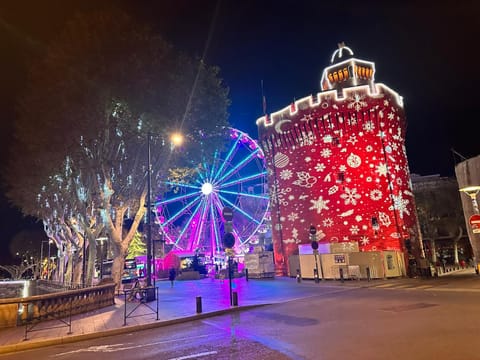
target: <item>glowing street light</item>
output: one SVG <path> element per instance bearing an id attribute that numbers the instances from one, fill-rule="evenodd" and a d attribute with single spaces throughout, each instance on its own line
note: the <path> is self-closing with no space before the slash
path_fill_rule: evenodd
<path id="1" fill-rule="evenodd" d="M 178 147 L 182 145 L 184 141 L 184 137 L 182 133 L 176 132 L 170 136 L 171 144 L 171 148 L 173 151 L 173 148 Z"/>
<path id="2" fill-rule="evenodd" d="M 471 199 L 474 211 L 474 213 L 478 214 L 479 213 L 479 209 L 477 201 L 477 196 L 480 191 L 480 186 L 467 186 L 469 187 L 464 187 L 459 189 L 459 191 L 464 193 L 468 195 Z"/>

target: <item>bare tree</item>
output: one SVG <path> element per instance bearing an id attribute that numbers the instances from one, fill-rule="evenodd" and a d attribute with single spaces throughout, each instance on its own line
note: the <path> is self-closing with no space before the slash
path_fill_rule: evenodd
<path id="1" fill-rule="evenodd" d="M 228 90 L 218 76 L 219 70 L 178 52 L 152 31 L 136 23 L 122 12 L 108 12 L 77 16 L 50 46 L 40 61 L 32 66 L 29 86 L 19 106 L 20 115 L 16 124 L 16 138 L 6 179 L 9 186 L 8 196 L 25 214 L 37 216 L 47 224 L 49 235 L 63 249 L 77 250 L 72 258 L 80 259 L 89 247 L 89 273 L 92 273 L 96 238 L 103 231 L 109 236 L 114 257 L 112 276 L 119 284 L 128 247 L 139 225 L 143 221 L 146 208 L 147 136 L 152 138 L 152 175 L 154 192 L 167 175 L 169 168 L 180 165 L 194 168 L 209 151 L 219 146 L 223 139 L 223 129 L 227 124 Z M 169 137 L 173 131 L 182 131 L 187 138 L 187 144 L 173 153 Z M 129 230 L 125 231 L 123 224 L 126 217 L 133 220 Z"/>

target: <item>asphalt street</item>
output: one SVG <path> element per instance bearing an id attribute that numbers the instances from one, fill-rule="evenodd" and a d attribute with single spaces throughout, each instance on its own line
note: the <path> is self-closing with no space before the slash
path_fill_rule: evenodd
<path id="1" fill-rule="evenodd" d="M 480 359 L 476 345 L 480 328 L 479 291 L 456 291 L 472 281 L 470 277 L 452 284 L 451 280 L 443 282 L 440 288 L 430 287 L 430 282 L 413 282 L 409 280 L 390 283 L 394 286 L 328 288 L 323 288 L 310 296 L 248 310 L 165 327 L 70 344 L 50 347 L 0 356 L 0 359 L 84 359 L 90 356 L 104 360 L 113 359 L 158 359 L 173 360 L 196 359 L 364 359 Z"/>

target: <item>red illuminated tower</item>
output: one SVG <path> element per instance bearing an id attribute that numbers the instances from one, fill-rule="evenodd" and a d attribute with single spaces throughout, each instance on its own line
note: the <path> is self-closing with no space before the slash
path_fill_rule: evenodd
<path id="1" fill-rule="evenodd" d="M 402 97 L 385 85 L 374 82 L 375 63 L 354 58 L 350 48 L 341 43 L 331 58 L 331 65 L 324 70 L 321 81 L 322 92 L 296 101 L 283 109 L 258 119 L 259 136 L 267 161 L 272 217 L 272 234 L 277 272 L 287 274 L 288 256 L 298 253 L 298 244 L 310 244 L 309 229 L 311 225 L 316 227 L 316 237 L 319 242 L 343 242 L 358 245 L 360 251 L 396 250 L 406 253 L 413 250 L 421 251 L 415 208 L 405 147 L 405 118 Z"/>

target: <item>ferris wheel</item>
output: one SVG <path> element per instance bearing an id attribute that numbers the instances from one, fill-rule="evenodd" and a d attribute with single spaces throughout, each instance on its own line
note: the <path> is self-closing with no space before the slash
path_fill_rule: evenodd
<path id="1" fill-rule="evenodd" d="M 227 146 L 225 151 L 217 151 L 211 163 L 204 163 L 201 168 L 197 170 L 193 181 L 187 183 L 173 182 L 167 182 L 168 191 L 156 203 L 156 220 L 163 234 L 166 244 L 172 245 L 172 250 L 199 251 L 212 256 L 221 252 L 223 247 L 222 238 L 225 232 L 222 214 L 224 208 L 233 209 L 232 232 L 235 237 L 235 249 L 237 253 L 244 253 L 248 248 L 250 242 L 255 242 L 260 232 L 264 232 L 265 226 L 264 221 L 268 211 L 269 198 L 266 180 L 267 175 L 263 151 L 253 139 L 245 133 L 236 129 L 229 129 L 229 137 Z"/>

